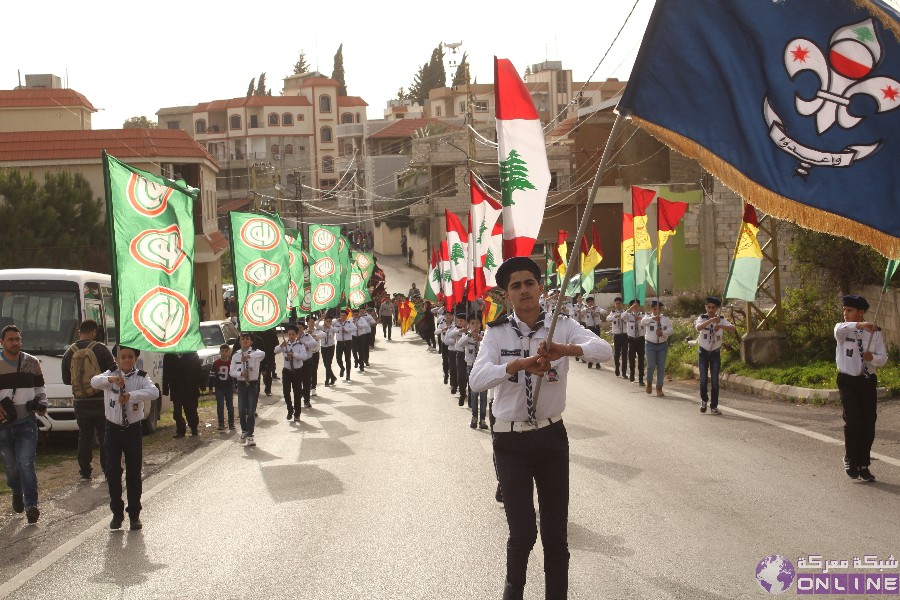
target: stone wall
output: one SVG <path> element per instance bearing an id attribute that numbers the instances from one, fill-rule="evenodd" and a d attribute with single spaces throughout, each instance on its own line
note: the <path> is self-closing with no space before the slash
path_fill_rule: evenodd
<path id="1" fill-rule="evenodd" d="M 900 347 L 900 289 L 889 288 L 881 299 L 881 303 L 879 308 L 879 299 L 881 295 L 881 286 L 875 285 L 866 286 L 858 292 L 866 298 L 870 305 L 870 309 L 866 313 L 866 320 L 875 321 L 881 328 L 887 346 L 894 345 Z"/>

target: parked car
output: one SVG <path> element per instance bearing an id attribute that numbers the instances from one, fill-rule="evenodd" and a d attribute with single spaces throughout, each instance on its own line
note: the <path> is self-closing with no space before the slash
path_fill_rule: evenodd
<path id="1" fill-rule="evenodd" d="M 622 287 L 622 275 L 619 269 L 615 268 L 599 268 L 594 270 L 594 277 L 595 285 L 606 279 L 606 284 L 594 293 L 621 293 Z M 580 275 L 575 275 L 569 281 L 579 281 Z"/>
<path id="2" fill-rule="evenodd" d="M 239 338 L 239 332 L 233 323 L 229 320 L 216 320 L 212 321 L 205 321 L 200 323 L 200 332 L 204 343 L 204 347 L 197 351 L 201 361 L 204 373 L 206 377 L 203 381 L 208 381 L 215 361 L 219 358 L 220 346 L 225 343 L 232 347 Z"/>

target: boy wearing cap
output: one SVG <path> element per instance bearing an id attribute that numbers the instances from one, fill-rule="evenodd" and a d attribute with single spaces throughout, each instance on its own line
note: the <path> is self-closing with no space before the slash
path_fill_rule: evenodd
<path id="1" fill-rule="evenodd" d="M 844 424 L 845 449 L 844 466 L 846 474 L 853 479 L 859 478 L 866 482 L 874 482 L 875 478 L 869 470 L 871 449 L 874 439 L 877 414 L 877 383 L 876 368 L 885 365 L 887 361 L 886 347 L 880 329 L 873 323 L 865 321 L 865 312 L 870 306 L 864 297 L 856 295 L 847 295 L 842 298 L 844 322 L 835 325 L 834 334 L 836 341 L 837 384 L 840 394 Z"/>
<path id="2" fill-rule="evenodd" d="M 470 386 L 474 393 L 495 389 L 490 418 L 495 459 L 509 530 L 504 598 L 514 600 L 523 598 L 528 559 L 537 535 L 533 490 L 537 486 L 547 598 L 565 598 L 567 593 L 569 554 L 567 540 L 569 485 L 569 451 L 567 435 L 561 416 L 565 408 L 568 356 L 582 356 L 590 362 L 603 362 L 612 357 L 612 350 L 606 342 L 571 319 L 560 315 L 550 347 L 545 343 L 552 317 L 541 310 L 539 302 L 542 292 L 540 267 L 528 257 L 515 257 L 504 262 L 496 272 L 497 284 L 505 290 L 515 312 L 493 321 L 485 335 L 471 373 Z M 543 378 L 540 396 L 535 400 L 533 393 L 538 378 Z"/>
<path id="3" fill-rule="evenodd" d="M 338 320 L 332 324 L 332 329 L 335 334 L 337 363 L 340 369 L 339 376 L 344 377 L 346 371 L 346 381 L 349 382 L 351 370 L 350 361 L 351 352 L 357 329 L 355 323 L 347 318 L 347 312 L 342 310 L 339 313 Z"/>
<path id="4" fill-rule="evenodd" d="M 700 372 L 700 391 L 701 401 L 700 412 L 705 413 L 709 402 L 711 413 L 715 415 L 722 414 L 718 409 L 719 385 L 719 374 L 721 363 L 721 347 L 725 331 L 736 332 L 736 327 L 718 314 L 721 304 L 721 300 L 715 297 L 709 296 L 705 306 L 707 312 L 699 316 L 695 322 L 695 329 L 700 333 L 698 341 L 698 364 Z M 707 380 L 711 380 L 711 403 L 707 390 Z"/>
<path id="5" fill-rule="evenodd" d="M 606 319 L 611 325 L 611 331 L 613 335 L 615 372 L 616 376 L 620 375 L 620 363 L 621 365 L 621 374 L 623 378 L 627 379 L 627 360 L 628 338 L 624 318 L 624 307 L 622 297 L 616 297 L 614 300 L 614 305 Z"/>
<path id="6" fill-rule="evenodd" d="M 641 322 L 645 330 L 645 348 L 647 369 L 646 376 L 646 393 L 651 395 L 654 371 L 656 371 L 657 382 L 656 387 L 656 396 L 664 397 L 663 388 L 668 347 L 668 339 L 674 332 L 670 319 L 660 313 L 664 303 L 654 299 L 651 303 L 651 314 L 644 317 Z"/>
<path id="7" fill-rule="evenodd" d="M 587 329 L 600 336 L 600 324 L 608 312 L 604 309 L 596 306 L 594 298 L 590 296 L 586 298 L 585 303 L 579 312 L 581 324 Z M 594 367 L 593 363 L 588 362 L 588 368 Z M 597 364 L 596 367 L 599 369 L 601 365 Z"/>
<path id="8" fill-rule="evenodd" d="M 635 367 L 637 362 L 638 385 L 644 387 L 645 357 L 645 335 L 644 328 L 641 323 L 645 314 L 641 310 L 641 305 L 637 299 L 631 299 L 628 310 L 623 314 L 628 340 L 628 363 L 630 370 L 629 379 L 633 384 L 635 381 Z"/>
<path id="9" fill-rule="evenodd" d="M 286 327 L 287 339 L 273 349 L 275 354 L 284 354 L 284 361 L 282 373 L 283 394 L 287 409 L 287 420 L 292 420 L 300 421 L 301 409 L 301 404 L 303 396 L 303 366 L 308 357 L 307 347 L 298 339 L 299 333 L 299 328 L 297 324 L 290 324 Z"/>

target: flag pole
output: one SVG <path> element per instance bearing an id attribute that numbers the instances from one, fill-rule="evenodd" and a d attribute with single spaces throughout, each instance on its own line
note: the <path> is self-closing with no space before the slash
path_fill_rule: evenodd
<path id="1" fill-rule="evenodd" d="M 120 317 L 120 300 L 118 292 L 118 267 L 115 240 L 115 229 L 113 215 L 111 184 L 109 168 L 109 156 L 104 148 L 102 154 L 104 182 L 105 203 L 106 215 L 106 222 L 108 233 L 110 260 L 111 287 L 114 292 L 115 296 L 114 320 L 116 329 L 116 337 L 115 344 L 118 345 L 121 336 Z M 104 334 L 108 336 L 108 328 L 105 328 Z"/>
<path id="2" fill-rule="evenodd" d="M 600 185 L 601 180 L 610 158 L 615 141 L 625 119 L 621 114 L 617 114 L 598 167 L 578 229 L 571 255 L 579 255 L 581 239 L 585 232 Z M 561 292 L 558 296 L 545 343 L 545 347 L 549 349 L 562 307 L 565 294 Z M 533 400 L 536 406 L 543 381 L 543 377 L 537 379 L 533 396 Z M 570 279 L 575 261 L 569 260 L 567 266 L 565 278 L 561 283 L 561 287 Z"/>

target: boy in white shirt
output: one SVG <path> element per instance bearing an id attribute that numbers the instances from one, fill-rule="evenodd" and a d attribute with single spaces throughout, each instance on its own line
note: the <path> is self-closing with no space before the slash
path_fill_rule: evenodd
<path id="1" fill-rule="evenodd" d="M 240 442 L 245 442 L 247 446 L 255 446 L 254 434 L 255 424 L 255 413 L 259 395 L 259 389 L 260 365 L 266 357 L 266 351 L 252 348 L 252 337 L 250 332 L 240 332 L 240 349 L 232 355 L 230 373 L 237 383 L 239 418 L 242 432 L 240 438 Z"/>

